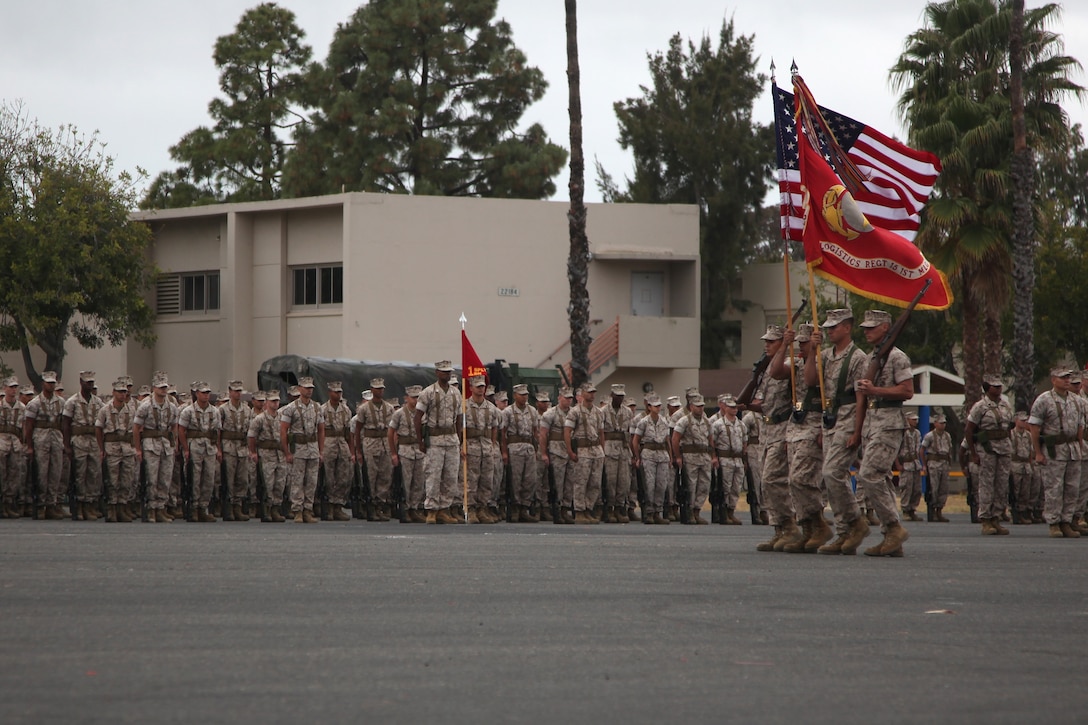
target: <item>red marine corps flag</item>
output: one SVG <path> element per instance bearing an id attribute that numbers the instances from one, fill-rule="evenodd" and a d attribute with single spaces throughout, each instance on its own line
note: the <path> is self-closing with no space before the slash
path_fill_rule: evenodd
<path id="1" fill-rule="evenodd" d="M 927 280 L 934 282 L 916 307 L 940 311 L 950 306 L 953 298 L 946 277 L 929 263 L 912 241 L 920 221 L 920 212 L 940 172 L 940 161 L 930 153 L 913 150 L 861 124 L 817 106 L 802 78 L 794 76 L 793 116 L 786 125 L 776 111 L 789 95 L 774 87 L 784 237 L 803 240 L 807 263 L 816 273 L 860 295 L 889 304 L 907 307 Z"/>
<path id="2" fill-rule="evenodd" d="M 467 337 L 464 327 L 466 320 L 463 313 L 461 318 L 462 326 L 462 383 L 463 393 L 465 397 L 469 397 L 471 393 L 471 389 L 468 382 L 472 376 L 482 375 L 487 380 L 487 371 L 475 350 Z"/>

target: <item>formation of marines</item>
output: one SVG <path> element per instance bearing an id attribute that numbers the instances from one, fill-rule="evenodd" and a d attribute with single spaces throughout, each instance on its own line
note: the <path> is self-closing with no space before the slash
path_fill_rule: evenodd
<path id="1" fill-rule="evenodd" d="M 608 399 L 598 405 L 595 385 L 560 389 L 554 405 L 544 391 L 530 405 L 528 385 L 514 385 L 512 403 L 481 376 L 470 378 L 462 395 L 449 360 L 435 363 L 436 383 L 406 388 L 404 404 L 384 399 L 385 381 L 375 377 L 354 410 L 343 398 L 342 383 L 329 382 L 324 405 L 313 400 L 313 378 L 301 378 L 281 409 L 279 392 L 257 391 L 243 401 L 244 382 L 234 379 L 215 405 L 207 382 L 193 382 L 188 395 L 175 389 L 162 371 L 137 393 L 129 376 L 113 381 L 109 397 L 98 396 L 95 372 L 80 372 L 80 392 L 64 399 L 54 372 L 44 372 L 39 393 L 9 377 L 0 404 L 0 490 L 3 517 L 123 521 L 216 521 L 218 511 L 226 520 L 311 523 L 356 517 L 427 524 L 574 523 L 708 524 L 701 514 L 710 498 L 714 522 L 739 526 L 735 513 L 743 487 L 775 532 L 757 550 L 852 556 L 877 525 L 884 538 L 863 552 L 868 556 L 901 557 L 909 534 L 901 520 L 917 521 L 924 474 L 931 520 L 947 523 L 948 474 L 955 452 L 942 415 L 923 438 L 916 414 L 902 411 L 914 393 L 910 360 L 896 347 L 875 352 L 893 324 L 887 311 L 869 310 L 860 325 L 872 352 L 866 353 L 853 342 L 853 313 L 835 308 L 818 328 L 769 326 L 763 337 L 767 366 L 750 401 L 722 395 L 712 416 L 696 388 L 665 402 L 651 390 L 640 413 L 621 383 L 610 386 Z M 1076 538 L 1087 532 L 1088 466 L 1081 466 L 1088 407 L 1079 372 L 1058 367 L 1051 371 L 1052 389 L 1038 396 L 1030 411 L 1014 412 L 1002 396 L 1002 379 L 986 375 L 983 398 L 969 410 L 959 460 L 974 482 L 982 535 L 1007 535 L 1001 520 L 1048 524 L 1052 538 Z"/>

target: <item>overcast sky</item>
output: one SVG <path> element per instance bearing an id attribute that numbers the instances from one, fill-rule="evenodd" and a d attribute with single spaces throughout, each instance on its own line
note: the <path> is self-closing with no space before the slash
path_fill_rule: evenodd
<path id="1" fill-rule="evenodd" d="M 49 127 L 71 122 L 84 131 L 97 130 L 121 168 L 143 167 L 152 176 L 174 166 L 167 149 L 192 128 L 210 123 L 206 105 L 218 92 L 218 75 L 211 56 L 216 37 L 232 32 L 244 10 L 259 3 L 255 0 L 80 0 L 37 0 L 26 2 L 5 1 L 0 29 L 0 97 L 10 102 L 21 98 L 30 114 Z M 738 0 L 731 4 L 708 0 L 583 0 L 578 4 L 585 153 L 587 160 L 587 200 L 599 200 L 592 163 L 597 157 L 617 180 L 630 173 L 631 159 L 619 146 L 613 102 L 639 95 L 639 85 L 648 83 L 646 53 L 664 50 L 674 32 L 695 40 L 706 34 L 716 39 L 724 17 L 733 16 L 739 34 L 753 35 L 762 70 L 777 62 L 779 84 L 788 85 L 790 60 L 794 58 L 819 103 L 894 135 L 903 136 L 887 71 L 902 50 L 905 37 L 921 26 L 924 0 L 840 0 L 831 4 L 800 0 Z M 524 122 L 541 122 L 554 141 L 568 147 L 568 133 L 564 13 L 562 0 L 500 0 L 498 13 L 512 25 L 514 40 L 551 83 L 546 97 L 527 111 Z M 281 0 L 279 4 L 294 11 L 317 60 L 324 60 L 337 23 L 348 20 L 360 0 Z M 1088 1 L 1066 0 L 1058 31 L 1064 35 L 1066 53 L 1088 63 Z M 754 108 L 757 119 L 769 123 L 774 116 L 767 92 Z M 1085 107 L 1072 100 L 1065 105 L 1075 122 L 1088 120 Z M 567 199 L 565 171 L 557 180 L 557 199 Z M 1083 73 L 1075 80 L 1088 86 Z"/>

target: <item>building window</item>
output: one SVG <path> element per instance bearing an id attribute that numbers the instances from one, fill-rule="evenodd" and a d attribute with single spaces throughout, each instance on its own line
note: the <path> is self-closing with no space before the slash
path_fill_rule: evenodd
<path id="1" fill-rule="evenodd" d="M 191 273 L 163 275 L 159 278 L 157 286 L 157 313 L 161 316 L 188 313 L 202 313 L 217 312 L 220 308 L 220 272 L 198 272 Z"/>
<path id="2" fill-rule="evenodd" d="M 301 267 L 292 269 L 292 308 L 340 305 L 343 303 L 343 265 L 328 266 Z"/>

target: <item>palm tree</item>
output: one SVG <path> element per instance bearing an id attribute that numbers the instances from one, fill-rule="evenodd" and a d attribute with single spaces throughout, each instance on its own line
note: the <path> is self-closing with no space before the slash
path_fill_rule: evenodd
<path id="1" fill-rule="evenodd" d="M 1012 111 L 1010 97 L 1009 47 L 1012 10 L 1010 0 L 951 0 L 926 6 L 924 27 L 907 37 L 905 49 L 889 74 L 900 96 L 899 107 L 909 124 L 910 143 L 940 155 L 944 169 L 926 211 L 918 241 L 936 265 L 951 276 L 963 304 L 963 358 L 968 406 L 981 397 L 982 364 L 989 373 L 1001 373 L 1000 321 L 1009 301 L 1013 258 L 1009 229 L 1013 228 L 1011 161 L 1013 153 Z M 1058 5 L 1050 4 L 1025 13 L 1023 35 L 1023 86 L 1026 139 L 1032 146 L 1061 146 L 1068 137 L 1068 120 L 1058 101 L 1066 94 L 1083 92 L 1069 77 L 1080 63 L 1062 53 L 1061 37 L 1045 29 L 1058 15 Z"/>
<path id="2" fill-rule="evenodd" d="M 584 159 L 582 145 L 582 119 L 580 99 L 580 76 L 577 39 L 577 0 L 565 0 L 566 38 L 567 46 L 571 156 L 569 189 L 570 207 L 568 214 L 570 241 L 568 264 L 568 278 L 570 290 L 568 313 L 571 331 L 571 384 L 576 387 L 588 378 L 590 336 L 589 331 L 589 298 L 587 289 L 589 254 L 589 245 L 586 230 L 586 209 L 584 203 Z"/>

